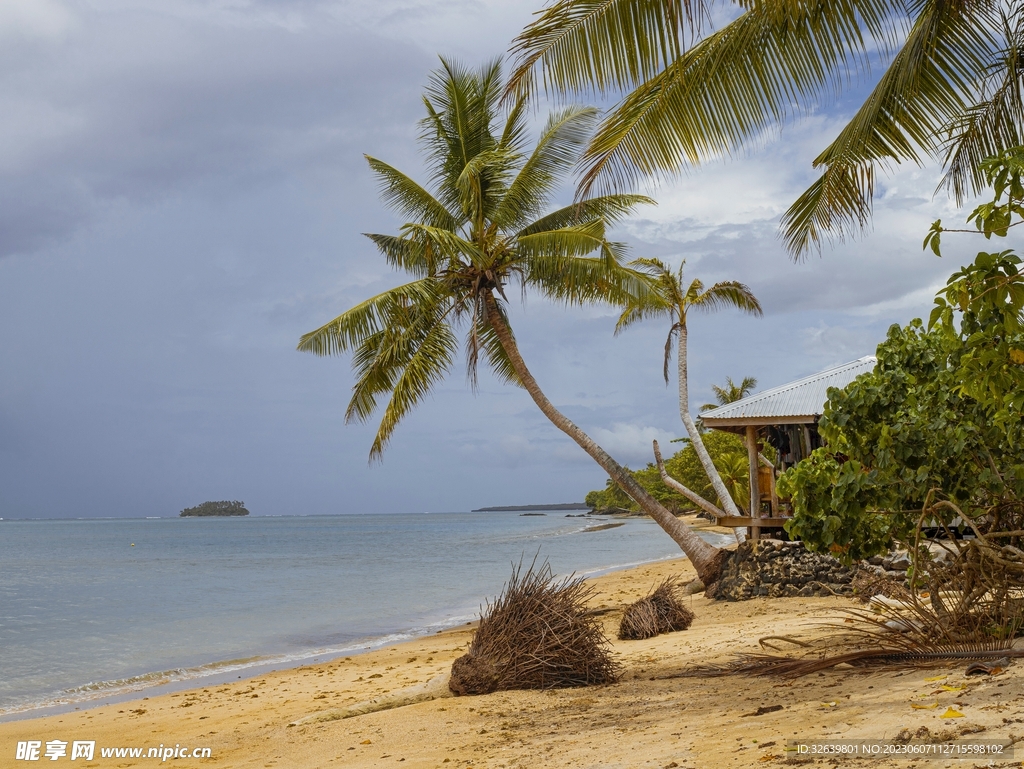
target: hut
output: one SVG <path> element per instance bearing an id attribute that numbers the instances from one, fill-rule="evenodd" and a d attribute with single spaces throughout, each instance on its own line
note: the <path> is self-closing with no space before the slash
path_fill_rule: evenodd
<path id="1" fill-rule="evenodd" d="M 701 419 L 707 428 L 736 433 L 744 437 L 748 452 L 750 479 L 750 495 L 748 516 L 718 518 L 719 525 L 737 528 L 746 527 L 750 536 L 757 540 L 762 529 L 779 530 L 788 518 L 788 505 L 779 500 L 775 492 L 775 479 L 778 473 L 788 469 L 823 444 L 816 426 L 831 388 L 843 388 L 860 375 L 872 371 L 876 363 L 875 356 L 866 356 L 854 361 L 830 368 L 802 379 L 751 395 L 701 414 Z M 760 449 L 766 442 L 776 449 L 776 459 L 774 463 L 767 460 Z"/>

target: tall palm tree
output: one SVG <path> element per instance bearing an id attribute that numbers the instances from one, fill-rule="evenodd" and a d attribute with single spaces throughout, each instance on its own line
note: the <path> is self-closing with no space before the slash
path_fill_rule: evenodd
<path id="1" fill-rule="evenodd" d="M 763 140 L 784 123 L 838 99 L 848 87 L 874 81 L 872 91 L 834 141 L 812 161 L 823 174 L 789 209 L 783 219 L 784 236 L 791 253 L 799 258 L 824 240 L 858 233 L 869 222 L 876 174 L 903 163 L 923 164 L 929 156 L 943 162 L 946 173 L 942 181 L 958 201 L 986 185 L 979 161 L 1024 142 L 1024 99 L 1020 80 L 1024 69 L 1024 4 L 991 0 L 827 0 L 795 3 L 788 0 L 736 0 L 730 4 L 709 0 L 555 0 L 512 44 L 518 62 L 508 88 L 518 95 L 540 88 L 559 93 L 626 93 L 607 116 L 583 155 L 583 190 L 631 185 L 639 177 L 672 175 L 686 165 L 699 165 Z M 715 5 L 734 6 L 717 14 L 733 19 L 716 30 L 708 19 Z"/>
<path id="2" fill-rule="evenodd" d="M 401 419 L 451 371 L 459 352 L 458 328 L 464 329 L 469 377 L 474 382 L 481 355 L 501 381 L 523 387 L 551 422 L 580 445 L 683 549 L 706 584 L 716 578 L 725 552 L 706 543 L 645 491 L 629 473 L 547 399 L 524 362 L 508 322 L 506 288 L 513 284 L 567 304 L 636 302 L 652 291 L 648 276 L 623 265 L 623 246 L 606 239 L 606 227 L 650 199 L 635 195 L 619 194 L 584 198 L 564 208 L 543 213 L 559 181 L 574 164 L 597 118 L 594 109 L 570 107 L 550 115 L 533 150 L 528 152 L 525 101 L 514 101 L 503 116 L 499 110 L 503 85 L 498 60 L 475 73 L 445 59 L 431 78 L 424 99 L 427 116 L 422 122 L 421 140 L 431 169 L 431 190 L 385 163 L 368 157 L 385 202 L 409 219 L 398 235 L 368 235 L 391 265 L 412 274 L 412 281 L 375 295 L 301 338 L 299 349 L 323 356 L 353 351 L 356 380 L 345 418 L 367 420 L 383 395 L 389 398 L 369 455 L 378 459 Z"/>
<path id="3" fill-rule="evenodd" d="M 726 377 L 726 387 L 711 385 L 716 398 L 716 403 L 705 403 L 698 408 L 700 412 L 714 409 L 720 406 L 735 402 L 749 395 L 757 385 L 757 380 L 753 377 L 744 377 L 740 384 L 734 383 L 731 377 Z"/>
<path id="4" fill-rule="evenodd" d="M 685 259 L 675 272 L 661 260 L 651 258 L 634 260 L 629 265 L 647 274 L 654 280 L 655 290 L 629 299 L 616 325 L 616 333 L 637 322 L 654 317 L 667 317 L 672 321 L 666 341 L 663 368 L 663 374 L 667 385 L 669 378 L 669 369 L 673 338 L 677 340 L 678 395 L 680 415 L 696 453 L 722 506 L 729 515 L 739 516 L 740 512 L 714 464 L 695 425 L 689 409 L 688 391 L 687 344 L 688 339 L 687 316 L 690 311 L 709 312 L 729 306 L 757 316 L 762 314 L 761 306 L 747 286 L 735 281 L 719 282 L 706 289 L 701 281 L 696 279 L 687 284 L 684 279 Z"/>

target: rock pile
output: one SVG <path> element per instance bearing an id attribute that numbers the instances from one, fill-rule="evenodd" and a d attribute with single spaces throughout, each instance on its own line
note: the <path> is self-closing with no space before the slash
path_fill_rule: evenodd
<path id="1" fill-rule="evenodd" d="M 911 564 L 909 554 L 905 551 L 896 550 L 885 556 L 873 556 L 864 562 L 864 569 L 877 575 L 901 582 L 905 580 L 907 571 Z"/>
<path id="2" fill-rule="evenodd" d="M 851 583 L 855 573 L 854 569 L 844 566 L 836 558 L 807 551 L 800 542 L 784 542 L 773 540 L 763 540 L 757 544 L 748 541 L 741 544 L 725 564 L 721 578 L 707 589 L 705 596 L 719 600 L 736 601 L 757 597 L 772 597 L 851 595 L 853 591 Z"/>

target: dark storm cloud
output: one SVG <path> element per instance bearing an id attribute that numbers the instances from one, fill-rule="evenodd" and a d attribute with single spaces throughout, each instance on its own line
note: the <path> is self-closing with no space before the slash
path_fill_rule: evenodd
<path id="1" fill-rule="evenodd" d="M 483 377 L 474 396 L 461 366 L 400 426 L 382 464 L 366 463 L 379 413 L 368 424 L 343 424 L 351 382 L 350 359 L 321 359 L 295 352 L 297 338 L 365 298 L 400 282 L 360 232 L 395 232 L 401 223 L 380 205 L 362 154 L 372 154 L 423 180 L 416 138 L 421 89 L 440 51 L 475 65 L 503 51 L 540 2 L 402 2 L 115 0 L 85 4 L 40 0 L 6 0 L 0 7 L 0 291 L 0 516 L 169 515 L 206 499 L 243 498 L 257 514 L 455 510 L 491 504 L 575 501 L 604 482 L 603 472 L 542 416 L 524 392 Z M 838 130 L 841 116 L 813 116 L 763 152 L 701 170 L 655 191 L 660 206 L 644 211 L 619 232 L 639 255 L 688 260 L 688 276 L 746 281 L 766 306 L 761 321 L 729 311 L 691 319 L 691 390 L 694 407 L 711 399 L 711 385 L 752 374 L 767 388 L 873 351 L 888 325 L 928 311 L 931 291 L 970 251 L 953 245 L 949 262 L 922 254 L 919 241 L 932 218 L 963 218 L 933 196 L 931 172 L 908 171 L 886 181 L 870 236 L 793 265 L 776 238 L 779 215 L 811 181 L 810 161 Z M 615 338 L 611 308 L 567 309 L 533 298 L 511 312 L 523 354 L 551 401 L 622 460 L 636 466 L 650 461 L 650 441 L 682 435 L 675 394 L 660 378 L 666 324 L 647 322 Z"/>
<path id="2" fill-rule="evenodd" d="M 61 33 L 27 38 L 7 51 L 5 73 L 0 79 L 0 111 L 5 115 L 0 148 L 0 201 L 3 205 L 0 255 L 25 252 L 67 236 L 111 202 L 147 203 L 203 185 L 220 197 L 314 169 L 351 173 L 363 169 L 352 144 L 382 144 L 410 134 L 420 84 L 432 58 L 427 52 L 325 18 L 326 26 L 296 32 L 272 23 L 231 24 L 215 17 L 166 12 L 153 6 L 115 12 L 79 6 Z"/>

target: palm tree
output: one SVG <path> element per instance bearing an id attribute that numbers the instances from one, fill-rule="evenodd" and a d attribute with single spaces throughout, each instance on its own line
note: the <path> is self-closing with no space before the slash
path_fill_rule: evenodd
<path id="1" fill-rule="evenodd" d="M 380 160 L 367 158 L 386 202 L 409 219 L 398 235 L 368 235 L 391 265 L 412 274 L 413 280 L 366 300 L 301 339 L 299 349 L 323 356 L 353 351 L 356 380 L 345 418 L 366 421 L 373 413 L 381 396 L 390 396 L 369 455 L 378 459 L 401 419 L 452 370 L 459 352 L 458 328 L 464 329 L 469 378 L 474 383 L 481 355 L 501 381 L 523 387 L 551 422 L 580 445 L 683 549 L 706 584 L 716 579 L 725 553 L 705 542 L 648 494 L 630 474 L 548 400 L 523 361 L 508 322 L 506 290 L 512 283 L 570 305 L 637 302 L 652 290 L 648 276 L 623 265 L 623 246 L 606 239 L 606 227 L 650 199 L 635 195 L 618 194 L 583 198 L 564 208 L 543 214 L 559 180 L 573 166 L 597 118 L 594 109 L 570 107 L 550 115 L 533 150 L 527 152 L 527 111 L 523 100 L 514 101 L 503 116 L 499 112 L 503 84 L 498 60 L 475 73 L 445 59 L 431 77 L 424 99 L 427 114 L 421 136 L 432 174 L 432 191 Z"/>
<path id="2" fill-rule="evenodd" d="M 720 387 L 716 385 L 712 385 L 712 390 L 716 397 L 716 403 L 705 403 L 698 408 L 700 412 L 717 408 L 720 406 L 735 402 L 745 397 L 752 392 L 757 385 L 757 380 L 753 377 L 745 377 L 738 386 L 730 377 L 726 377 L 726 387 Z"/>
<path id="3" fill-rule="evenodd" d="M 725 453 L 719 456 L 717 467 L 730 496 L 737 505 L 746 505 L 749 500 L 749 465 L 746 453 L 733 451 Z"/>
<path id="4" fill-rule="evenodd" d="M 581 191 L 630 185 L 638 178 L 663 176 L 725 156 L 764 139 L 783 124 L 839 98 L 848 86 L 873 80 L 875 87 L 834 141 L 812 161 L 823 174 L 786 212 L 782 225 L 787 246 L 796 258 L 830 238 L 856 234 L 869 223 L 876 174 L 908 161 L 920 165 L 930 156 L 941 160 L 946 171 L 942 181 L 958 202 L 986 186 L 980 161 L 1024 142 L 1024 93 L 1021 88 L 1024 44 L 1024 8 L 1020 2 L 919 0 L 839 0 L 799 3 L 782 0 L 736 0 L 730 21 L 716 30 L 709 21 L 713 0 L 557 0 L 517 37 L 512 48 L 519 58 L 508 88 L 519 96 L 532 91 L 626 93 L 606 118 L 584 153 Z M 887 64 L 878 76 L 878 56 Z"/>
<path id="5" fill-rule="evenodd" d="M 685 259 L 675 272 L 659 259 L 636 259 L 629 265 L 648 274 L 655 282 L 655 291 L 635 297 L 627 302 L 616 326 L 616 334 L 635 322 L 654 317 L 667 317 L 672 321 L 666 341 L 663 368 L 663 374 L 667 385 L 673 337 L 677 338 L 678 391 L 680 415 L 696 453 L 722 506 L 729 515 L 739 516 L 740 512 L 726 487 L 707 450 L 690 414 L 688 396 L 687 347 L 687 316 L 690 311 L 712 312 L 728 305 L 759 317 L 762 313 L 761 306 L 747 286 L 735 281 L 719 282 L 706 289 L 700 280 L 695 279 L 687 285 L 684 280 Z"/>

